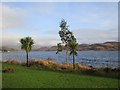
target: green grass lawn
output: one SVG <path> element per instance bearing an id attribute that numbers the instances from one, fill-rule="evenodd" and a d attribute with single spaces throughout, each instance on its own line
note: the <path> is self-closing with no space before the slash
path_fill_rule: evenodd
<path id="1" fill-rule="evenodd" d="M 61 72 L 57 72 L 48 70 L 32 68 L 30 67 L 26 67 L 18 65 L 4 64 L 3 63 L 3 68 L 7 67 L 11 67 L 16 71 L 13 73 L 3 73 L 2 76 L 2 82 L 3 88 L 117 88 L 118 86 L 118 80 L 116 79 L 104 77 L 93 76 L 78 74 L 69 73 Z"/>

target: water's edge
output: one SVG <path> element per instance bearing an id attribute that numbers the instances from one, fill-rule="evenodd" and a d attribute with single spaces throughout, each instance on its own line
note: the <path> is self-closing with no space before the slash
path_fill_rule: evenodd
<path id="1" fill-rule="evenodd" d="M 78 56 L 75 57 L 76 64 L 77 63 L 79 63 L 91 66 L 98 67 L 110 67 L 115 68 L 113 67 L 118 67 L 118 51 L 78 51 Z M 55 61 L 59 63 L 64 63 L 65 61 L 65 54 L 66 56 L 65 52 L 62 52 L 58 54 L 56 54 L 56 51 L 33 51 L 29 53 L 29 59 L 32 60 L 42 60 L 50 58 L 57 60 Z M 0 58 L 0 60 L 19 60 L 21 62 L 25 61 L 26 57 L 26 53 L 23 51 L 16 51 L 12 52 L 6 52 L 2 53 L 2 58 Z M 69 63 L 72 63 L 72 56 L 68 56 L 68 59 Z"/>

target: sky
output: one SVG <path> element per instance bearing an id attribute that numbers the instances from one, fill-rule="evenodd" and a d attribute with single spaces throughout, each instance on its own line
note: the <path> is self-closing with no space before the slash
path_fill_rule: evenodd
<path id="1" fill-rule="evenodd" d="M 33 38 L 35 42 L 35 45 L 42 46 L 53 46 L 60 42 L 60 38 L 58 33 L 60 29 L 59 25 L 61 20 L 61 19 L 65 19 L 67 21 L 67 25 L 69 25 L 69 29 L 73 32 L 75 37 L 76 37 L 79 44 L 83 44 L 101 43 L 109 41 L 118 41 L 118 3 L 116 2 L 5 2 L 0 5 L 0 12 L 2 12 L 2 14 L 0 14 L 0 20 L 2 20 L 2 23 L 0 23 L 0 29 L 2 32 L 2 37 L 1 35 L 2 41 L 2 45 L 5 46 L 7 45 L 12 46 L 20 45 L 19 41 L 21 38 L 29 36 Z"/>

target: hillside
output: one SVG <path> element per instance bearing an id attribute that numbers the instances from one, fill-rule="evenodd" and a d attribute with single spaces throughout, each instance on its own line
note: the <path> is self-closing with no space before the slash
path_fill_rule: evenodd
<path id="1" fill-rule="evenodd" d="M 78 51 L 82 51 L 91 50 L 97 50 L 110 51 L 114 51 L 118 50 L 118 42 L 104 42 L 106 43 L 102 43 L 90 44 L 80 44 L 78 47 Z M 57 50 L 57 46 L 54 46 L 50 47 L 43 47 L 36 49 L 33 50 L 37 51 L 56 51 Z"/>
<path id="2" fill-rule="evenodd" d="M 120 41 L 119 43 L 117 42 L 104 42 L 106 43 L 102 43 L 88 44 L 79 44 L 78 49 L 78 51 L 83 51 L 92 50 L 105 51 L 114 51 L 118 50 L 118 44 L 120 44 Z M 42 47 L 38 48 L 40 47 L 38 46 L 34 48 L 33 47 L 33 51 L 57 51 L 57 46 L 47 47 L 48 46 L 44 47 L 46 46 Z M 6 46 L 4 48 L 4 45 L 1 49 L 0 47 L 0 51 L 4 52 L 13 51 L 17 51 L 22 49 L 20 49 L 15 47 L 14 49 L 14 47 Z"/>
<path id="3" fill-rule="evenodd" d="M 0 47 L 0 51 L 4 52 L 15 51 L 19 51 L 17 49 L 6 47 L 2 47 L 1 49 Z"/>
<path id="4" fill-rule="evenodd" d="M 86 50 L 98 50 L 109 51 L 113 51 L 118 50 L 118 42 L 104 42 L 106 43 L 101 43 L 93 44 L 87 45 L 89 44 L 83 44 L 79 45 L 78 49 L 79 51 Z"/>

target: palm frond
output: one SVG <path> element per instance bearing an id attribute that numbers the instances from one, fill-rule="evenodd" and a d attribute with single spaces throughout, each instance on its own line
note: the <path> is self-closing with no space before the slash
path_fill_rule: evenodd
<path id="1" fill-rule="evenodd" d="M 31 51 L 32 47 L 34 43 L 33 39 L 30 37 L 24 37 L 26 38 L 22 38 L 20 41 L 21 45 L 21 49 L 25 49 L 27 51 Z"/>
<path id="2" fill-rule="evenodd" d="M 73 53 L 71 50 L 69 54 L 72 55 Z"/>
<path id="3" fill-rule="evenodd" d="M 75 53 L 73 54 L 77 56 L 79 54 L 77 52 L 73 52 Z"/>

